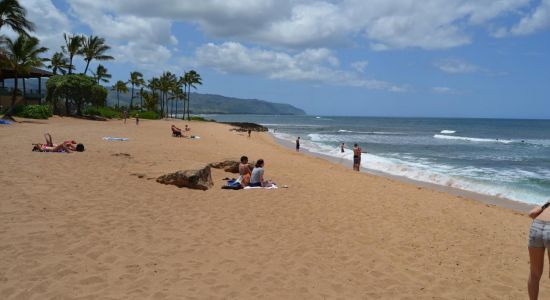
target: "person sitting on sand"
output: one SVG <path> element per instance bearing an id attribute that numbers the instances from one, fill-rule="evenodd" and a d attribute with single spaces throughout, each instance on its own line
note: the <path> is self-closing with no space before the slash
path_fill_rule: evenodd
<path id="1" fill-rule="evenodd" d="M 238 181 L 240 182 L 242 186 L 246 186 L 249 184 L 251 176 L 251 171 L 248 162 L 248 158 L 247 156 L 243 156 L 240 158 L 239 171 L 240 176 Z"/>
<path id="2" fill-rule="evenodd" d="M 172 135 L 176 137 L 182 137 L 182 130 L 174 125 L 171 125 Z"/>
<path id="3" fill-rule="evenodd" d="M 191 128 L 186 124 L 184 128 L 184 129 L 186 132 L 190 132 L 191 130 Z"/>
<path id="4" fill-rule="evenodd" d="M 530 272 L 528 282 L 528 292 L 530 300 L 538 299 L 539 287 L 539 283 L 543 273 L 545 249 L 550 249 L 550 209 L 545 209 L 550 206 L 550 198 L 547 203 L 541 206 L 535 208 L 528 214 L 533 220 L 530 229 L 528 247 L 530 262 Z"/>
<path id="5" fill-rule="evenodd" d="M 263 159 L 260 159 L 256 162 L 255 167 L 252 171 L 249 186 L 254 187 L 269 187 L 272 185 L 271 181 L 264 180 L 264 164 L 265 164 Z"/>

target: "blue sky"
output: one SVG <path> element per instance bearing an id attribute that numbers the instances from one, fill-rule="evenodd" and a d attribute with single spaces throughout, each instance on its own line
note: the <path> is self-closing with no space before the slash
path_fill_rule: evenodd
<path id="1" fill-rule="evenodd" d="M 550 0 L 425 0 L 344 0 L 340 1 L 272 0 L 208 0 L 200 1 L 174 0 L 149 1 L 145 0 L 21 0 L 31 19 L 39 26 L 36 34 L 51 51 L 59 51 L 63 32 L 100 35 L 106 39 L 116 60 L 103 63 L 113 75 L 113 81 L 127 79 L 131 71 L 140 70 L 147 79 L 168 70 L 178 74 L 194 68 L 200 73 L 205 83 L 196 91 L 243 98 L 254 98 L 293 104 L 306 110 L 309 114 L 336 115 L 539 118 L 550 118 Z M 83 69 L 82 58 L 77 58 L 77 68 Z"/>

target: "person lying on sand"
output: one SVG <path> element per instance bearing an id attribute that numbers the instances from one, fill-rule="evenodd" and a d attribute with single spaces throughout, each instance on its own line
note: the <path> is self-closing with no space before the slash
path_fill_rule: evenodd
<path id="1" fill-rule="evenodd" d="M 264 164 L 265 164 L 263 159 L 260 159 L 256 162 L 255 167 L 252 171 L 249 185 L 247 186 L 256 187 L 269 187 L 273 184 L 272 183 L 271 181 L 264 180 Z"/>
<path id="2" fill-rule="evenodd" d="M 46 144 L 33 144 L 33 147 L 32 151 L 45 152 L 70 152 L 72 151 L 83 152 L 85 148 L 83 144 L 77 143 L 73 140 L 64 141 L 64 142 L 58 145 L 54 144 L 52 137 L 48 132 L 44 135 L 46 140 Z"/>
<path id="3" fill-rule="evenodd" d="M 64 152 L 69 153 L 73 151 L 82 152 L 84 151 L 84 145 L 82 144 L 74 144 L 70 142 L 64 142 L 64 143 L 57 145 L 50 146 L 46 144 L 33 144 L 33 148 L 32 151 L 41 152 Z"/>
<path id="4" fill-rule="evenodd" d="M 528 282 L 528 293 L 530 299 L 538 299 L 540 277 L 542 277 L 544 266 L 544 261 L 545 249 L 550 249 L 550 209 L 546 209 L 550 206 L 550 198 L 547 203 L 541 206 L 535 208 L 528 214 L 533 220 L 530 229 L 528 247 L 530 262 L 530 272 Z"/>

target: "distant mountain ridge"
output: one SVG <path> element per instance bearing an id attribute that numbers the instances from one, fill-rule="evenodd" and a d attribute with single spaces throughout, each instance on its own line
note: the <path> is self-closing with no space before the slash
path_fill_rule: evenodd
<path id="1" fill-rule="evenodd" d="M 305 111 L 289 104 L 277 103 L 256 99 L 243 99 L 212 94 L 191 93 L 190 102 L 190 109 L 192 114 L 253 114 L 276 115 L 305 115 Z M 120 94 L 120 106 L 128 106 L 131 98 L 131 92 Z M 108 105 L 113 106 L 117 104 L 117 96 L 115 91 L 109 90 L 107 101 Z M 183 109 L 181 100 L 178 104 L 178 113 L 181 113 Z M 135 104 L 139 104 L 141 100 L 137 96 L 133 99 Z"/>

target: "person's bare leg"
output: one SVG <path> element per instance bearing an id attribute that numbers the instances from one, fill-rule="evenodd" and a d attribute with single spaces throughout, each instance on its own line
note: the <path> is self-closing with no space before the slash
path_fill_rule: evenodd
<path id="1" fill-rule="evenodd" d="M 529 247 L 530 265 L 530 273 L 528 281 L 528 292 L 530 300 L 534 300 L 538 299 L 539 287 L 539 282 L 541 277 L 543 273 L 544 263 L 544 254 L 545 248 L 537 248 Z"/>
<path id="2" fill-rule="evenodd" d="M 51 135 L 49 133 L 45 133 L 47 134 L 44 134 L 46 141 L 46 145 L 49 146 L 53 147 L 53 143 Z"/>

